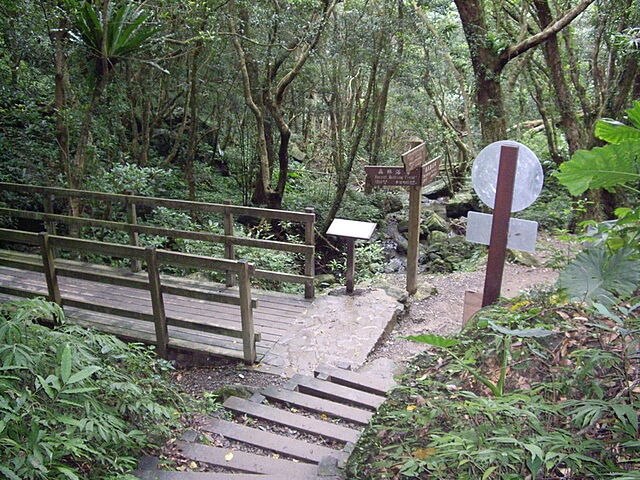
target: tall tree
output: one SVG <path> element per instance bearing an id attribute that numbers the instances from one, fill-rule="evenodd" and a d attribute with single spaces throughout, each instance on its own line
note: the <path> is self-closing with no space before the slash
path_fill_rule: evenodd
<path id="1" fill-rule="evenodd" d="M 339 0 L 325 0 L 310 3 L 312 8 L 306 9 L 307 2 L 298 4 L 299 12 L 291 5 L 278 2 L 259 2 L 253 5 L 231 0 L 229 4 L 229 26 L 243 81 L 245 101 L 255 117 L 257 129 L 257 148 L 260 166 L 252 200 L 254 204 L 265 204 L 271 208 L 281 208 L 289 170 L 289 147 L 291 132 L 285 108 L 286 95 L 292 83 L 298 77 L 323 35 L 327 23 Z M 261 35 L 251 27 L 260 21 L 269 26 Z M 274 144 L 273 128 L 278 130 L 279 142 Z M 277 164 L 277 179 L 275 183 L 271 180 Z"/>
<path id="2" fill-rule="evenodd" d="M 539 31 L 520 41 L 506 45 L 496 45 L 493 33 L 489 27 L 487 5 L 483 0 L 455 0 L 469 49 L 474 74 L 477 106 L 483 141 L 489 143 L 506 138 L 507 130 L 507 116 L 501 78 L 504 69 L 510 61 L 546 41 L 568 25 L 596 0 L 583 0 L 551 22 Z"/>
<path id="3" fill-rule="evenodd" d="M 83 113 L 77 142 L 73 160 L 68 169 L 68 183 L 70 188 L 80 188 L 85 174 L 92 127 L 95 114 L 104 92 L 111 79 L 116 65 L 139 51 L 156 32 L 156 28 L 146 23 L 150 16 L 133 4 L 126 4 L 118 8 L 109 0 L 104 0 L 96 3 L 85 1 L 76 17 L 76 27 L 79 32 L 79 37 L 93 67 L 91 74 L 92 85 L 89 100 Z M 80 205 L 75 201 L 71 201 L 72 213 L 77 216 L 80 212 Z"/>

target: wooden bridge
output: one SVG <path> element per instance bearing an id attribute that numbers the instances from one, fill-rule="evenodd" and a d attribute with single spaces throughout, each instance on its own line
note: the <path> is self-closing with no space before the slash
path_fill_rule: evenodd
<path id="1" fill-rule="evenodd" d="M 170 348 L 241 358 L 248 364 L 258 361 L 306 309 L 314 295 L 314 214 L 206 203 L 4 183 L 0 183 L 5 206 L 0 212 L 6 219 L 5 226 L 25 221 L 40 222 L 43 231 L 39 233 L 13 228 L 0 228 L 0 293 L 4 295 L 26 297 L 43 296 L 63 306 L 67 317 L 73 321 L 129 339 L 156 345 L 159 355 L 165 355 Z M 141 206 L 148 210 L 161 207 L 223 217 L 224 234 L 170 229 L 138 222 L 138 210 Z M 235 234 L 234 216 L 301 223 L 305 243 L 295 243 L 244 237 Z M 290 252 L 304 258 L 301 274 L 266 270 L 246 261 L 236 259 L 235 246 Z M 141 245 L 141 235 L 177 239 L 196 240 L 220 245 L 225 258 L 214 258 Z M 304 297 L 256 291 L 251 284 L 259 279 L 304 284 Z M 86 203 L 86 211 L 120 211 L 127 221 L 65 215 L 67 198 Z M 219 284 L 166 275 L 160 272 L 174 270 L 217 273 L 223 281 Z M 126 233 L 127 245 L 92 238 L 74 238 L 79 233 L 99 232 L 103 237 L 105 231 Z M 130 268 L 114 268 L 88 259 L 116 259 Z M 9 205 L 28 203 L 42 206 L 41 210 L 9 207 Z"/>

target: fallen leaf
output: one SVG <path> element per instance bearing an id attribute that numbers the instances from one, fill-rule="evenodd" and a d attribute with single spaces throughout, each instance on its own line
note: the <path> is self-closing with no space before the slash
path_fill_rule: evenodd
<path id="1" fill-rule="evenodd" d="M 416 409 L 417 408 L 416 405 L 411 405 L 407 406 L 406 410 L 408 411 L 412 411 Z"/>
<path id="2" fill-rule="evenodd" d="M 435 448 L 428 447 L 430 448 L 419 448 L 414 452 L 413 453 L 414 458 L 418 459 L 419 460 L 423 460 L 429 458 L 433 456 L 438 452 Z"/>

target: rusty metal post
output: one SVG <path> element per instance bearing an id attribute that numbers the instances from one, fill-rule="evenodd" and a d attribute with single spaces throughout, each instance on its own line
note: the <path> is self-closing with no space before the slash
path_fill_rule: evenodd
<path id="1" fill-rule="evenodd" d="M 498 171 L 495 201 L 492 224 L 482 304 L 483 307 L 491 304 L 497 301 L 500 295 L 507 246 L 508 234 L 518 156 L 519 147 L 502 146 Z"/>

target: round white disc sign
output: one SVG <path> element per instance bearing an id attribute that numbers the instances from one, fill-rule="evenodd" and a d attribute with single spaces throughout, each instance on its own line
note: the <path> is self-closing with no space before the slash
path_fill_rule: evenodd
<path id="1" fill-rule="evenodd" d="M 493 210 L 495 201 L 498 171 L 502 146 L 519 147 L 511 212 L 517 212 L 531 205 L 540 194 L 543 183 L 543 172 L 542 167 L 536 155 L 526 146 L 518 142 L 505 140 L 492 143 L 483 149 L 475 159 L 472 169 L 472 185 L 481 200 Z"/>

